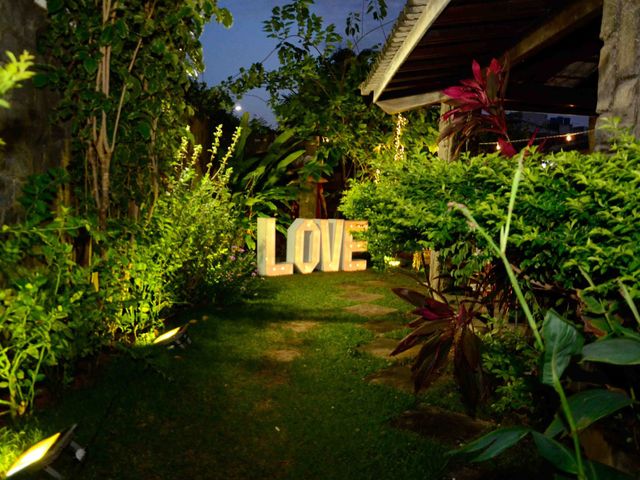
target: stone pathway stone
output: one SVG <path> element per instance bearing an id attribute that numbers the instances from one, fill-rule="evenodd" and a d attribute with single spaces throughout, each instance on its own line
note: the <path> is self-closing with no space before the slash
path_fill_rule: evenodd
<path id="1" fill-rule="evenodd" d="M 422 345 L 418 345 L 406 351 L 394 356 L 389 355 L 394 349 L 399 342 L 396 340 L 384 337 L 377 337 L 371 342 L 358 348 L 360 351 L 390 361 L 400 362 L 409 359 L 413 359 L 419 351 Z"/>
<path id="2" fill-rule="evenodd" d="M 289 372 L 282 366 L 288 364 L 273 359 L 268 356 L 264 356 L 264 367 L 257 373 L 257 377 L 263 382 L 267 388 L 273 388 L 288 384 L 290 380 Z"/>
<path id="3" fill-rule="evenodd" d="M 275 324 L 287 329 L 291 330 L 297 333 L 303 333 L 312 329 L 318 326 L 319 322 L 315 321 L 301 320 L 291 321 L 279 324 Z"/>
<path id="4" fill-rule="evenodd" d="M 370 287 L 386 287 L 391 288 L 393 285 L 381 280 L 368 280 L 370 281 L 366 281 L 362 282 L 362 285 Z"/>
<path id="5" fill-rule="evenodd" d="M 293 349 L 276 349 L 272 350 L 265 351 L 265 356 L 269 359 L 276 362 L 280 362 L 287 363 L 291 362 L 300 356 L 301 356 L 301 352 L 297 350 Z"/>
<path id="6" fill-rule="evenodd" d="M 411 367 L 404 365 L 393 365 L 393 366 L 380 370 L 379 371 L 369 375 L 364 379 L 370 383 L 370 384 L 387 386 L 410 394 L 414 394 L 414 384 L 412 378 Z"/>
<path id="7" fill-rule="evenodd" d="M 373 304 L 364 303 L 351 306 L 344 309 L 349 312 L 365 317 L 383 316 L 392 313 L 397 312 L 397 309 Z"/>
<path id="8" fill-rule="evenodd" d="M 457 447 L 487 432 L 496 427 L 493 423 L 477 419 L 473 419 L 467 415 L 460 413 L 448 411 L 434 406 L 423 404 L 416 409 L 406 411 L 391 422 L 394 427 L 412 431 L 421 435 L 431 437 L 451 447 Z"/>
<path id="9" fill-rule="evenodd" d="M 364 303 L 375 301 L 384 298 L 384 295 L 380 294 L 373 293 L 369 293 L 358 291 L 347 291 L 342 294 L 341 297 L 346 300 L 357 302 Z"/>
<path id="10" fill-rule="evenodd" d="M 396 320 L 386 319 L 380 320 L 371 320 L 362 324 L 363 328 L 373 332 L 377 335 L 382 335 L 389 332 L 401 329 L 405 327 L 405 323 L 400 323 Z"/>

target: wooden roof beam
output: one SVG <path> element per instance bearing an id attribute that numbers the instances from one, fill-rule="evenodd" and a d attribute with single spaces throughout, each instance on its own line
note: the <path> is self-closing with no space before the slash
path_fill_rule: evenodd
<path id="1" fill-rule="evenodd" d="M 599 14 L 602 10 L 603 0 L 578 0 L 523 38 L 503 55 L 503 63 L 507 58 L 511 66 L 518 64 L 547 46 L 555 42 L 581 26 Z"/>
<path id="2" fill-rule="evenodd" d="M 446 97 L 441 92 L 438 91 L 432 92 L 408 96 L 393 99 L 383 100 L 378 100 L 376 103 L 382 110 L 388 114 L 395 114 L 422 107 L 441 103 Z"/>
<path id="3" fill-rule="evenodd" d="M 387 68 L 382 79 L 373 92 L 373 101 L 376 102 L 390 80 L 422 38 L 424 34 L 436 20 L 442 12 L 449 4 L 451 0 L 432 0 L 425 8 L 412 30 L 403 43 L 401 47 L 396 53 L 390 64 Z"/>

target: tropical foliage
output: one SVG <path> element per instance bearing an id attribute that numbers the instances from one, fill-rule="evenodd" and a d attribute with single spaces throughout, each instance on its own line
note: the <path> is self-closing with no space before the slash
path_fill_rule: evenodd
<path id="1" fill-rule="evenodd" d="M 107 217 L 136 216 L 139 206 L 156 202 L 161 190 L 162 174 L 168 167 L 167 163 L 178 146 L 188 111 L 185 95 L 190 75 L 203 69 L 201 48 L 199 37 L 206 22 L 213 17 L 228 27 L 232 20 L 229 11 L 217 6 L 217 0 L 184 0 L 176 2 L 160 2 L 145 0 L 124 3 L 116 0 L 83 1 L 55 0 L 48 3 L 49 25 L 44 46 L 55 60 L 54 65 L 37 77 L 37 83 L 58 90 L 62 98 L 58 110 L 58 120 L 70 122 L 74 140 L 71 170 L 74 178 L 81 179 L 74 186 L 78 194 L 92 200 L 101 228 L 105 229 Z"/>
<path id="2" fill-rule="evenodd" d="M 34 56 L 25 51 L 18 58 L 11 52 L 5 52 L 9 60 L 4 65 L 0 65 L 0 108 L 10 108 L 10 103 L 5 98 L 11 89 L 20 87 L 20 82 L 29 79 L 35 74 L 31 69 L 33 65 Z M 0 137 L 0 147 L 5 143 Z"/>
<path id="3" fill-rule="evenodd" d="M 464 403 L 473 415 L 478 404 L 485 396 L 487 392 L 485 377 L 481 363 L 481 340 L 472 328 L 472 322 L 478 313 L 473 310 L 474 306 L 461 303 L 456 310 L 446 303 L 431 298 L 412 290 L 396 288 L 393 292 L 418 308 L 411 313 L 420 317 L 408 324 L 414 330 L 402 339 L 390 355 L 395 355 L 405 351 L 419 344 L 423 344 L 412 366 L 414 382 L 416 392 L 427 387 L 444 372 L 453 348 L 454 375 L 461 392 Z"/>
<path id="4" fill-rule="evenodd" d="M 72 215 L 67 207 L 53 207 L 58 191 L 69 179 L 61 170 L 32 177 L 25 187 L 22 203 L 25 207 L 26 219 L 23 223 L 3 227 L 1 232 L 0 279 L 0 404 L 5 407 L 2 412 L 17 417 L 29 412 L 39 384 L 44 380 L 70 382 L 77 360 L 93 355 L 105 346 L 134 344 L 163 329 L 164 322 L 179 306 L 204 301 L 230 302 L 248 294 L 255 267 L 253 255 L 239 246 L 242 239 L 241 215 L 228 187 L 230 172 L 227 166 L 230 152 L 218 159 L 219 167 L 209 175 L 196 176 L 194 164 L 199 148 L 195 148 L 194 156 L 187 158 L 188 143 L 185 139 L 174 163 L 175 172 L 168 181 L 169 189 L 160 196 L 153 214 L 145 224 L 131 222 L 103 233 L 91 221 Z M 84 261 L 83 247 L 87 236 L 101 253 L 88 266 Z"/>
<path id="5" fill-rule="evenodd" d="M 447 123 L 439 138 L 441 140 L 457 135 L 455 154 L 457 155 L 467 143 L 481 133 L 488 132 L 498 136 L 498 144 L 502 153 L 506 156 L 511 157 L 517 153 L 510 142 L 507 127 L 504 100 L 507 84 L 507 70 L 494 58 L 487 69 L 482 69 L 477 61 L 472 62 L 473 79 L 462 80 L 460 86 L 454 86 L 444 89 L 443 93 L 451 99 L 447 102 L 454 107 L 442 115 L 442 121 Z"/>
<path id="6" fill-rule="evenodd" d="M 612 302 L 606 308 L 616 310 L 625 309 L 618 294 L 620 281 L 625 284 L 635 299 L 639 294 L 639 266 L 635 247 L 639 233 L 630 219 L 636 218 L 638 180 L 634 173 L 639 169 L 640 143 L 623 133 L 615 143 L 613 154 L 598 153 L 562 152 L 548 155 L 532 152 L 525 158 L 517 209 L 512 220 L 510 260 L 521 277 L 528 279 L 540 302 L 551 305 L 559 299 L 575 304 L 575 293 L 581 291 Z M 510 180 L 513 164 L 497 153 L 473 157 L 465 156 L 461 162 L 448 162 L 432 156 L 409 157 L 403 162 L 387 162 L 378 178 L 354 183 L 343 199 L 342 210 L 348 218 L 367 218 L 370 223 L 368 238 L 370 251 L 377 260 L 400 251 L 420 251 L 424 249 L 437 249 L 443 257 L 443 265 L 458 285 L 463 286 L 473 277 L 484 272 L 488 261 L 496 261 L 483 238 L 477 238 L 468 230 L 466 222 L 451 210 L 450 202 L 464 203 L 493 235 L 497 235 L 504 221 L 509 200 Z M 596 312 L 602 309 L 589 301 Z"/>
<path id="7" fill-rule="evenodd" d="M 239 96 L 255 88 L 265 87 L 270 95 L 269 103 L 275 113 L 281 127 L 293 129 L 300 140 L 318 145 L 315 165 L 307 167 L 315 178 L 326 177 L 337 170 L 344 179 L 352 177 L 356 172 L 362 173 L 370 152 L 378 145 L 386 143 L 394 130 L 393 119 L 373 105 L 367 105 L 359 92 L 359 84 L 364 80 L 375 57 L 375 50 L 357 51 L 357 37 L 365 20 L 360 13 L 349 16 L 346 28 L 346 35 L 354 38 L 348 43 L 351 48 L 344 48 L 345 39 L 333 24 L 323 25 L 323 19 L 312 12 L 313 0 L 296 0 L 281 7 L 274 7 L 271 18 L 264 22 L 264 30 L 268 37 L 277 40 L 276 51 L 280 65 L 276 69 L 267 71 L 262 63 L 257 63 L 246 69 L 241 69 L 239 78 L 229 78 L 228 87 Z M 386 14 L 386 3 L 382 0 L 369 0 L 367 4 L 366 13 L 378 24 Z"/>
<path id="8" fill-rule="evenodd" d="M 512 267 L 506 257 L 512 217 L 517 193 L 522 175 L 522 153 L 519 165 L 513 180 L 506 220 L 500 229 L 499 246 L 464 205 L 455 205 L 455 209 L 461 212 L 478 235 L 486 239 L 490 248 L 502 259 L 527 320 L 537 341 L 536 346 L 544 352 L 540 379 L 543 384 L 553 387 L 559 398 L 561 409 L 543 434 L 527 427 L 510 427 L 499 429 L 465 446 L 454 453 L 472 455 L 475 461 L 488 460 L 495 457 L 530 433 L 541 456 L 565 474 L 574 474 L 579 480 L 627 478 L 619 472 L 604 465 L 583 459 L 579 433 L 597 421 L 633 404 L 633 386 L 631 386 L 631 398 L 623 392 L 601 388 L 585 390 L 568 397 L 561 378 L 574 357 L 582 354 L 582 361 L 618 365 L 640 365 L 640 336 L 635 331 L 627 329 L 612 333 L 608 337 L 586 345 L 585 340 L 574 324 L 551 309 L 546 312 L 540 335 L 539 327 L 522 293 Z M 640 316 L 626 288 L 622 285 L 623 295 L 636 321 L 640 326 Z M 573 443 L 573 451 L 554 438 L 567 435 Z"/>

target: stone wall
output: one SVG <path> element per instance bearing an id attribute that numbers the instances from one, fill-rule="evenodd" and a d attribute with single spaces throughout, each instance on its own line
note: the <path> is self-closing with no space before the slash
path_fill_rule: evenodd
<path id="1" fill-rule="evenodd" d="M 631 127 L 634 134 L 640 139 L 640 2 L 636 0 L 604 0 L 602 25 L 600 36 L 604 43 L 600 55 L 597 111 L 600 115 L 597 126 L 601 126 L 606 118 L 619 117 L 622 125 Z M 607 142 L 607 132 L 598 132 L 596 140 L 599 147 L 606 148 Z"/>
<path id="2" fill-rule="evenodd" d="M 16 203 L 16 199 L 20 193 L 22 185 L 28 176 L 59 164 L 65 133 L 64 129 L 51 126 L 50 117 L 56 98 L 46 91 L 34 88 L 28 80 L 23 83 L 23 87 L 12 91 L 7 99 L 11 104 L 11 109 L 0 109 L 0 136 L 7 144 L 0 153 L 0 225 L 17 219 L 20 211 Z M 0 0 L 0 63 L 6 62 L 5 51 L 10 51 L 17 55 L 25 50 L 36 54 L 36 38 L 46 22 L 46 11 L 32 0 L 20 0 L 16 1 Z M 42 58 L 36 57 L 36 63 L 46 63 Z"/>

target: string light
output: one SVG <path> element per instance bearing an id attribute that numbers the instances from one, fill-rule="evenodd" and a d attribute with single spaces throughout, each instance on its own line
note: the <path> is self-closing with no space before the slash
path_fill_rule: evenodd
<path id="1" fill-rule="evenodd" d="M 558 139 L 562 138 L 569 142 L 575 140 L 575 137 L 588 134 L 595 131 L 595 129 L 586 130 L 577 132 L 573 132 L 569 134 L 560 134 L 552 135 L 537 137 L 535 139 L 536 143 L 538 141 L 550 139 Z M 521 138 L 523 139 L 510 140 L 510 144 L 523 143 L 528 143 L 530 140 L 530 138 Z M 480 142 L 479 145 L 496 145 L 496 150 L 500 150 L 499 145 L 495 142 Z"/>
<path id="2" fill-rule="evenodd" d="M 501 149 L 501 147 L 499 143 L 496 143 L 496 151 L 500 151 Z"/>
<path id="3" fill-rule="evenodd" d="M 408 120 L 401 114 L 398 114 L 396 118 L 396 127 L 394 139 L 394 146 L 395 150 L 394 161 L 400 161 L 404 160 L 405 156 L 405 148 L 402 142 L 402 137 L 404 128 L 408 124 Z"/>

